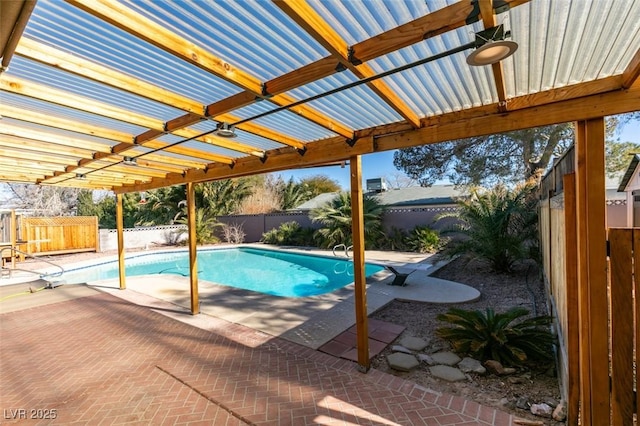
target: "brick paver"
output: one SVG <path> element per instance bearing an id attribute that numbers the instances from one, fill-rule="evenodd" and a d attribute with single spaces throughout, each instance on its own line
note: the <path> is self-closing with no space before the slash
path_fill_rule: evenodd
<path id="1" fill-rule="evenodd" d="M 353 362 L 336 358 L 280 339 L 258 336 L 251 330 L 229 323 L 212 331 L 197 328 L 108 294 L 100 294 L 83 298 L 0 315 L 0 406 L 3 424 L 24 421 L 21 417 L 56 415 L 55 419 L 29 419 L 25 421 L 41 424 L 122 424 L 293 425 L 320 424 L 343 425 L 508 425 L 513 421 L 509 415 L 456 397 L 439 394 L 402 379 L 374 370 L 366 374 L 358 373 Z"/>

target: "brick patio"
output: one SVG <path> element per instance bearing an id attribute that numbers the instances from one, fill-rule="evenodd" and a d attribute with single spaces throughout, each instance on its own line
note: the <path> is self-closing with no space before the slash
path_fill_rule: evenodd
<path id="1" fill-rule="evenodd" d="M 3 411 L 2 423 L 17 423 L 23 408 L 28 418 L 31 414 L 48 414 L 30 410 L 56 410 L 56 420 L 28 420 L 40 424 L 87 424 L 292 425 L 322 424 L 341 425 L 509 425 L 514 420 L 508 414 L 456 397 L 439 394 L 402 379 L 374 370 L 364 374 L 357 372 L 355 363 L 313 350 L 205 315 L 193 317 L 168 304 L 159 310 L 201 326 L 197 327 L 110 294 L 97 293 L 91 296 L 0 314 L 0 407 Z"/>

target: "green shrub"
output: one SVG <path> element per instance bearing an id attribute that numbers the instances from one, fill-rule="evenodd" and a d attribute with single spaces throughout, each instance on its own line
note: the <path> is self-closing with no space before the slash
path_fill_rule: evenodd
<path id="1" fill-rule="evenodd" d="M 536 186 L 534 182 L 528 182 L 512 189 L 499 185 L 487 191 L 474 190 L 470 198 L 458 202 L 458 210 L 453 213 L 444 214 L 439 218 L 454 217 L 460 221 L 453 231 L 460 233 L 467 238 L 455 242 L 447 247 L 447 252 L 451 255 L 470 254 L 487 262 L 495 272 L 510 272 L 514 263 L 531 257 L 537 245 L 537 200 L 535 196 Z"/>
<path id="2" fill-rule="evenodd" d="M 314 230 L 311 228 L 304 228 L 294 221 L 282 223 L 277 229 L 274 229 L 268 231 L 262 235 L 262 241 L 267 244 L 282 245 L 305 246 L 310 246 L 314 244 L 313 237 Z"/>
<path id="3" fill-rule="evenodd" d="M 454 326 L 438 328 L 436 334 L 440 337 L 450 342 L 455 352 L 471 356 L 482 361 L 491 359 L 499 361 L 504 365 L 519 366 L 531 361 L 552 361 L 552 346 L 554 339 L 548 327 L 552 320 L 550 316 L 541 316 L 523 319 L 530 313 L 527 309 L 516 307 L 504 313 L 495 313 L 493 309 L 487 308 L 485 312 L 478 310 L 472 311 L 455 308 L 451 308 L 447 313 L 438 315 L 437 319 L 451 324 Z"/>
<path id="4" fill-rule="evenodd" d="M 422 253 L 434 253 L 441 247 L 441 240 L 438 232 L 426 226 L 416 226 L 406 238 L 406 247 L 412 251 Z"/>

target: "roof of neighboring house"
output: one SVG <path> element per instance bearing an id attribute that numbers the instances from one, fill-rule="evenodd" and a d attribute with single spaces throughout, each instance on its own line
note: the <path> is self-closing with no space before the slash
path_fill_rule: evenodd
<path id="1" fill-rule="evenodd" d="M 455 198 L 462 196 L 464 194 L 452 185 L 436 185 L 429 187 L 412 187 L 387 190 L 379 193 L 368 192 L 364 195 L 375 196 L 379 200 L 381 204 L 388 206 L 421 206 L 432 205 L 455 204 Z M 324 193 L 296 207 L 296 210 L 310 210 L 318 207 L 332 200 L 338 193 Z"/>
<path id="2" fill-rule="evenodd" d="M 618 192 L 624 192 L 628 183 L 631 179 L 637 167 L 640 162 L 640 155 L 634 154 L 632 159 L 618 187 Z"/>

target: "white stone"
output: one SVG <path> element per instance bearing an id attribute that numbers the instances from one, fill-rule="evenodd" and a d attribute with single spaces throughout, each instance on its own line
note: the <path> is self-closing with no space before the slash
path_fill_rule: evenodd
<path id="1" fill-rule="evenodd" d="M 486 368 L 482 366 L 481 362 L 469 357 L 465 357 L 457 364 L 457 368 L 459 368 L 462 372 L 467 373 L 473 373 L 482 375 L 486 374 Z"/>
<path id="2" fill-rule="evenodd" d="M 540 403 L 542 404 L 532 404 L 530 409 L 531 413 L 537 416 L 548 418 L 552 418 L 553 411 L 552 407 L 544 403 Z"/>
<path id="3" fill-rule="evenodd" d="M 387 361 L 390 367 L 396 370 L 408 372 L 419 366 L 419 362 L 415 356 L 409 354 L 397 352 L 387 356 Z"/>
<path id="4" fill-rule="evenodd" d="M 408 336 L 401 339 L 399 343 L 406 348 L 415 351 L 421 351 L 427 346 L 428 342 L 423 339 L 415 337 Z"/>

